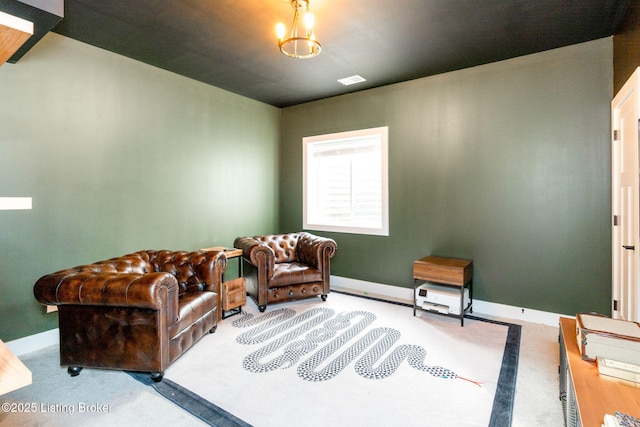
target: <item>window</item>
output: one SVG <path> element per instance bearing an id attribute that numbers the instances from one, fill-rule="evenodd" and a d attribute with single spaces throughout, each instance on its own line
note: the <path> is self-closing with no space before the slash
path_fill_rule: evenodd
<path id="1" fill-rule="evenodd" d="M 388 236 L 388 170 L 387 166 L 388 144 L 388 127 L 375 128 L 324 135 L 303 138 L 303 225 L 304 229 Z"/>

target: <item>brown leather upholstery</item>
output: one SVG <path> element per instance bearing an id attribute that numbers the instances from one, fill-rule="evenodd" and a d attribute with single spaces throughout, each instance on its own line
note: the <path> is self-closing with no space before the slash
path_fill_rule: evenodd
<path id="1" fill-rule="evenodd" d="M 118 369 L 151 372 L 156 380 L 160 380 L 165 369 L 204 335 L 214 330 L 220 317 L 220 283 L 228 262 L 222 251 L 195 252 L 147 250 L 46 275 L 39 279 L 34 286 L 34 294 L 39 303 L 58 306 L 60 333 L 60 364 L 68 367 L 73 376 L 83 367 Z"/>
<path id="2" fill-rule="evenodd" d="M 245 275 L 247 282 L 247 290 L 258 306 L 260 311 L 264 311 L 268 303 L 272 303 L 311 297 L 320 295 L 324 301 L 330 291 L 330 261 L 337 249 L 336 243 L 332 239 L 316 236 L 306 232 L 248 237 L 238 237 L 234 243 L 235 247 L 243 250 L 243 258 L 246 264 Z"/>

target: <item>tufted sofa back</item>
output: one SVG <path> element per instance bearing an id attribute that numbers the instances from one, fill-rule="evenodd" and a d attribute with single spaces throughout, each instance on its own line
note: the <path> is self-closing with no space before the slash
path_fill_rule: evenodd
<path id="1" fill-rule="evenodd" d="M 153 272 L 168 272 L 177 279 L 179 287 L 179 294 L 183 294 L 188 290 L 203 290 L 206 284 L 211 284 L 215 279 L 206 268 L 199 268 L 201 261 L 193 257 L 198 256 L 192 252 L 183 251 L 155 250 L 145 250 L 111 259 L 77 267 L 73 269 L 78 272 L 101 273 L 124 273 L 143 274 Z M 204 253 L 199 257 L 204 258 Z"/>
<path id="2" fill-rule="evenodd" d="M 146 264 L 155 272 L 167 272 L 173 275 L 177 279 L 179 287 L 179 293 L 182 294 L 188 290 L 192 290 L 196 289 L 200 291 L 204 289 L 206 284 L 212 284 L 216 279 L 210 270 L 204 267 L 208 265 L 202 262 L 207 255 L 204 253 L 197 254 L 193 252 L 161 250 L 160 251 L 150 250 L 136 252 L 134 255 L 139 255 Z"/>
<path id="3" fill-rule="evenodd" d="M 124 273 L 143 274 L 155 271 L 154 270 L 148 260 L 143 259 L 138 252 L 137 253 L 97 262 L 92 264 L 79 266 L 75 268 L 76 271 L 81 272 L 106 273 Z"/>
<path id="4" fill-rule="evenodd" d="M 288 234 L 284 234 L 260 236 L 255 236 L 254 238 L 267 244 L 275 253 L 275 262 L 278 263 L 293 262 L 298 261 L 297 248 L 299 233 L 290 233 Z"/>

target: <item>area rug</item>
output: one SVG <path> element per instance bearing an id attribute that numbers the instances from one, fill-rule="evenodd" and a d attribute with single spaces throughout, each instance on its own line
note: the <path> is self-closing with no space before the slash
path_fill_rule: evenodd
<path id="1" fill-rule="evenodd" d="M 166 371 L 162 386 L 175 396 L 178 404 L 200 406 L 197 410 L 186 409 L 213 425 L 288 426 L 438 426 L 449 425 L 472 426 L 510 426 L 517 368 L 520 329 L 518 325 L 483 320 L 473 316 L 466 317 L 462 328 L 459 320 L 419 311 L 415 317 L 411 307 L 332 292 L 325 303 L 318 298 L 270 306 L 262 314 L 249 301 L 242 314 L 222 320 L 215 334 L 205 337 Z"/>

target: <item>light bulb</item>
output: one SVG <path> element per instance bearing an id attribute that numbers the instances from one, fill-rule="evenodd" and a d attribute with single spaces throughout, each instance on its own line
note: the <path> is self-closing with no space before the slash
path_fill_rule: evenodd
<path id="1" fill-rule="evenodd" d="M 284 38 L 286 30 L 285 25 L 281 23 L 278 23 L 276 26 L 276 33 L 279 40 L 285 39 Z"/>
<path id="2" fill-rule="evenodd" d="M 305 15 L 304 19 L 306 28 L 308 33 L 309 33 L 312 31 L 314 24 L 314 17 L 312 13 L 308 12 Z"/>

